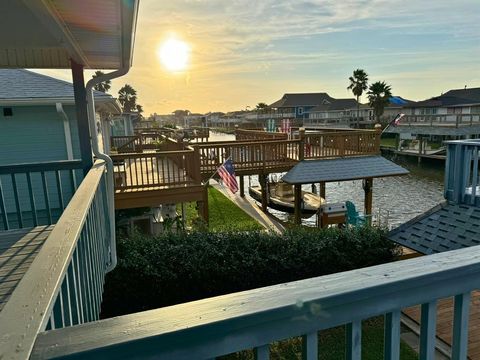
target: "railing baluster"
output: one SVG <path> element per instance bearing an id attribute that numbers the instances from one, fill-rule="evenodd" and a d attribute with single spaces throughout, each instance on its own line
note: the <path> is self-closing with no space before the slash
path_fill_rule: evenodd
<path id="1" fill-rule="evenodd" d="M 254 349 L 254 354 L 255 360 L 269 360 L 269 356 L 270 352 L 269 344 L 266 345 L 262 346 L 261 346 Z"/>
<path id="2" fill-rule="evenodd" d="M 464 293 L 455 296 L 454 301 L 454 311 L 453 330 L 453 334 L 452 341 L 453 339 L 452 352 L 452 360 L 463 360 L 467 359 L 468 333 L 469 311 L 471 293 Z"/>
<path id="3" fill-rule="evenodd" d="M 3 190 L 3 186 L 0 178 L 0 207 L 2 218 L 2 219 L 4 230 L 9 230 L 9 226 L 8 217 L 6 206 L 4 198 Z"/>
<path id="4" fill-rule="evenodd" d="M 64 211 L 65 207 L 63 193 L 61 178 L 61 174 L 59 170 L 58 170 L 56 171 L 55 172 L 56 180 L 58 197 L 59 201 L 60 209 Z"/>
<path id="5" fill-rule="evenodd" d="M 473 205 L 475 204 L 477 193 L 477 189 L 479 173 L 479 149 L 476 147 L 472 147 L 473 156 L 473 160 L 472 181 L 472 185 L 471 204 Z"/>
<path id="6" fill-rule="evenodd" d="M 346 360 L 361 360 L 361 323 L 360 319 L 346 325 Z"/>
<path id="7" fill-rule="evenodd" d="M 392 312 L 385 315 L 385 335 L 384 356 L 385 360 L 395 360 L 400 358 L 400 310 L 396 310 Z"/>
<path id="8" fill-rule="evenodd" d="M 19 228 L 23 228 L 23 219 L 21 207 L 19 199 L 18 190 L 16 181 L 16 177 L 14 173 L 12 173 L 11 176 L 14 198 L 16 209 L 17 215 L 17 219 L 19 226 Z"/>
<path id="9" fill-rule="evenodd" d="M 302 360 L 317 360 L 318 358 L 318 336 L 317 332 L 313 332 L 305 335 L 302 338 Z"/>
<path id="10" fill-rule="evenodd" d="M 41 171 L 41 177 L 43 189 L 45 204 L 48 224 L 51 225 L 52 223 L 52 217 L 50 203 L 49 195 L 48 190 L 48 186 L 46 176 L 44 171 Z"/>
<path id="11" fill-rule="evenodd" d="M 78 244 L 74 254 L 75 260 L 75 280 L 77 292 L 78 305 L 79 313 L 79 323 L 81 324 L 86 322 L 86 308 L 85 301 L 86 293 L 85 289 L 84 282 L 83 272 L 81 268 L 82 266 L 81 262 L 82 260 L 80 253 L 79 245 Z"/>
<path id="12" fill-rule="evenodd" d="M 433 359 L 435 356 L 436 330 L 436 301 L 432 301 L 421 305 L 421 317 L 420 346 L 420 360 L 426 360 Z"/>
<path id="13" fill-rule="evenodd" d="M 79 293 L 77 284 L 76 271 L 76 256 L 73 254 L 72 259 L 67 271 L 67 278 L 69 290 L 70 307 L 71 315 L 71 324 L 76 325 L 80 323 L 80 306 L 78 297 Z"/>
<path id="14" fill-rule="evenodd" d="M 32 212 L 33 226 L 38 226 L 38 220 L 36 208 L 35 199 L 33 191 L 32 184 L 31 176 L 30 172 L 27 172 L 26 175 L 27 179 L 27 183 L 30 201 L 31 209 Z"/>

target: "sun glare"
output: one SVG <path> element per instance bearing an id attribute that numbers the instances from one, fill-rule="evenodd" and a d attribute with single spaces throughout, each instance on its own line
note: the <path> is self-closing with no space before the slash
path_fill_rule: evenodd
<path id="1" fill-rule="evenodd" d="M 163 43 L 158 50 L 158 56 L 161 62 L 168 70 L 173 72 L 185 70 L 188 64 L 190 52 L 190 46 L 185 42 L 174 38 L 170 38 Z"/>

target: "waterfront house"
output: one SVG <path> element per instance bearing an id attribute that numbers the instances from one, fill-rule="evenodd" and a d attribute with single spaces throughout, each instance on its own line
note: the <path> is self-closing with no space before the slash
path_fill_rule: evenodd
<path id="1" fill-rule="evenodd" d="M 287 93 L 282 96 L 283 97 L 268 106 L 275 112 L 275 117 L 282 118 L 288 118 L 299 119 L 300 123 L 305 119 L 308 118 L 308 112 L 313 108 L 317 106 L 330 104 L 335 100 L 326 93 L 320 92 L 322 93 Z"/>
<path id="2" fill-rule="evenodd" d="M 111 136 L 133 136 L 135 132 L 134 130 L 137 125 L 139 121 L 138 120 L 139 116 L 137 112 L 123 112 L 116 116 L 112 117 L 111 122 Z"/>
<path id="3" fill-rule="evenodd" d="M 19 163 L 28 163 L 42 161 L 72 160 L 79 158 L 80 151 L 73 85 L 68 82 L 34 72 L 22 69 L 0 69 L 0 165 Z M 109 147 L 110 129 L 109 121 L 113 115 L 120 114 L 120 105 L 117 100 L 110 95 L 94 90 L 95 104 L 95 112 L 97 119 L 97 134 L 100 150 L 108 151 Z"/>
<path id="4" fill-rule="evenodd" d="M 314 126 L 346 126 L 346 127 L 354 125 L 353 121 L 356 117 L 357 101 L 352 98 L 348 98 L 344 99 L 334 99 L 325 101 L 321 104 L 307 110 L 307 117 L 302 124 L 307 127 Z"/>
<path id="5" fill-rule="evenodd" d="M 389 126 L 385 131 L 385 133 L 395 134 L 397 141 L 397 150 L 402 150 L 402 140 L 414 140 L 415 150 L 421 155 L 427 155 L 428 145 L 429 142 L 437 145 L 434 150 L 445 140 L 476 138 L 480 136 L 480 88 L 474 88 L 468 89 L 461 89 L 451 90 L 439 96 L 425 100 L 416 102 L 410 102 L 402 107 L 401 111 L 406 116 L 395 126 Z"/>

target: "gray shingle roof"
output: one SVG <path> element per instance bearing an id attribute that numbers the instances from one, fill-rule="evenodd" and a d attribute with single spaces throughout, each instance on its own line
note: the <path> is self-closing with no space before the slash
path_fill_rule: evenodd
<path id="1" fill-rule="evenodd" d="M 352 98 L 353 99 L 334 99 L 329 103 L 324 104 L 317 106 L 313 108 L 308 111 L 309 113 L 313 112 L 326 111 L 332 111 L 341 110 L 352 109 L 356 109 L 358 104 L 356 100 Z"/>
<path id="2" fill-rule="evenodd" d="M 40 99 L 46 99 L 50 98 L 55 99 L 63 98 L 68 99 L 74 99 L 73 85 L 68 82 L 30 71 L 22 69 L 0 69 L 0 100 L 17 100 Z M 98 91 L 94 91 L 95 99 L 112 99 L 112 96 Z"/>
<path id="3" fill-rule="evenodd" d="M 390 240 L 424 254 L 429 254 L 447 251 L 476 245 L 480 245 L 480 208 L 473 206 L 461 204 L 454 204 L 445 202 L 391 231 L 389 235 Z"/>
<path id="4" fill-rule="evenodd" d="M 390 176 L 405 175 L 409 173 L 409 171 L 394 163 L 380 156 L 361 156 L 357 157 L 353 157 L 337 159 L 311 160 L 306 160 L 299 163 L 290 170 L 281 180 L 293 184 L 304 184 L 322 182 L 355 180 L 356 179 L 384 177 Z"/>
<path id="5" fill-rule="evenodd" d="M 451 90 L 440 96 L 430 98 L 430 99 L 412 103 L 405 107 L 430 107 L 451 106 L 455 106 L 475 104 L 480 104 L 480 88 L 471 88 L 469 89 L 459 89 Z"/>
<path id="6" fill-rule="evenodd" d="M 330 97 L 327 93 L 287 93 L 279 100 L 268 106 L 275 108 L 287 107 L 306 106 L 312 106 L 321 105 L 326 100 L 331 103 L 334 99 Z"/>

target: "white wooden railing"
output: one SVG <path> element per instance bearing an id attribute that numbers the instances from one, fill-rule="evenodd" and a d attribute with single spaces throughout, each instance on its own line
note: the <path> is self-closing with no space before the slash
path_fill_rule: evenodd
<path id="1" fill-rule="evenodd" d="M 28 359 L 39 333 L 49 329 L 57 329 L 85 323 L 99 319 L 105 273 L 112 261 L 111 236 L 109 223 L 113 220 L 110 215 L 106 180 L 105 165 L 103 161 L 97 161 L 85 177 L 39 252 L 0 313 L 0 359 Z"/>
<path id="2" fill-rule="evenodd" d="M 318 359 L 318 331 L 344 324 L 347 330 L 346 359 L 360 359 L 362 346 L 361 333 L 361 320 L 380 315 L 386 315 L 384 359 L 400 359 L 400 313 L 403 308 L 421 304 L 422 312 L 420 354 L 421 359 L 433 359 L 435 348 L 436 304 L 438 299 L 455 296 L 452 356 L 453 360 L 466 359 L 467 345 L 470 292 L 480 287 L 480 247 L 474 247 L 397 262 L 221 296 L 154 310 L 123 316 L 59 330 L 48 331 L 40 335 L 33 351 L 33 359 L 74 356 L 78 358 L 99 359 L 209 359 L 246 349 L 254 349 L 258 360 L 269 360 L 269 347 L 272 342 L 302 335 L 304 343 L 303 359 Z"/>

